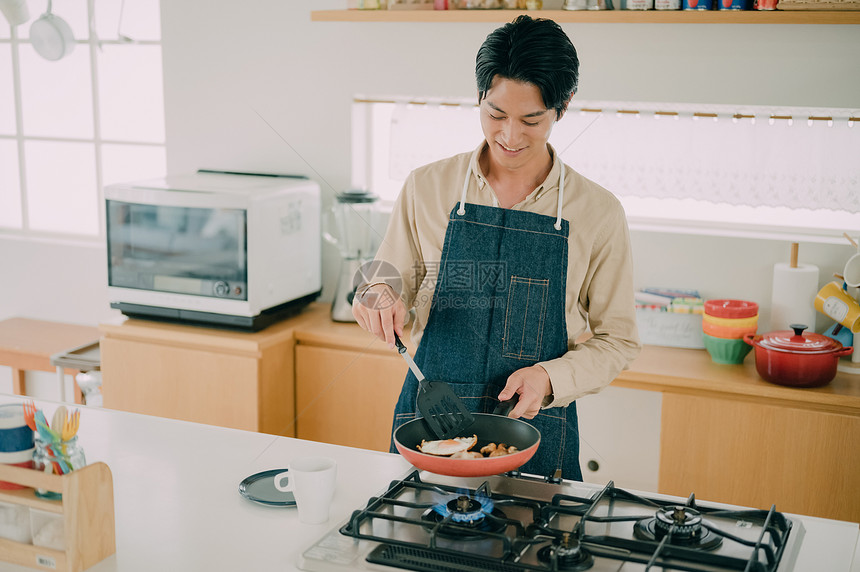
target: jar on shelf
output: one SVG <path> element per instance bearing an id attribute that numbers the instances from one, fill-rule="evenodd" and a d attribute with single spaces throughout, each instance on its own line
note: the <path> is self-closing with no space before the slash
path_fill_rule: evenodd
<path id="1" fill-rule="evenodd" d="M 358 0 L 358 9 L 367 10 L 383 10 L 387 9 L 388 0 Z"/>
<path id="2" fill-rule="evenodd" d="M 86 466 L 86 462 L 84 450 L 78 443 L 78 438 L 75 436 L 67 441 L 58 442 L 47 442 L 37 437 L 35 441 L 35 450 L 33 456 L 33 468 L 50 474 L 65 474 Z M 58 500 L 62 498 L 62 494 L 37 487 L 35 495 L 45 499 Z"/>
<path id="3" fill-rule="evenodd" d="M 564 0 L 562 7 L 563 10 L 569 10 L 573 11 L 578 10 L 588 10 L 588 0 Z"/>

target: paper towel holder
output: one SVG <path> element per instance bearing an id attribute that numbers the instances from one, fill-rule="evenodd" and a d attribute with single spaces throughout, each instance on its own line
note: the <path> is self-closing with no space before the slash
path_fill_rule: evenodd
<path id="1" fill-rule="evenodd" d="M 770 326 L 772 331 L 784 330 L 792 323 L 808 323 L 814 332 L 816 311 L 813 305 L 815 295 L 818 291 L 819 270 L 817 266 L 809 264 L 799 264 L 798 259 L 799 243 L 794 241 L 791 245 L 791 254 L 788 262 L 777 262 L 774 266 L 774 272 L 770 311 Z"/>

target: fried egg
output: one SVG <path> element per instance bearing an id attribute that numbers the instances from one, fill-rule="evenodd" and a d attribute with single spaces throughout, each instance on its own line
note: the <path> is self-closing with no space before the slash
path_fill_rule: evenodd
<path id="1" fill-rule="evenodd" d="M 451 439 L 431 441 L 422 440 L 421 444 L 417 446 L 418 450 L 424 453 L 437 456 L 450 456 L 456 453 L 469 450 L 476 444 L 478 436 L 474 435 L 470 437 L 459 437 Z"/>

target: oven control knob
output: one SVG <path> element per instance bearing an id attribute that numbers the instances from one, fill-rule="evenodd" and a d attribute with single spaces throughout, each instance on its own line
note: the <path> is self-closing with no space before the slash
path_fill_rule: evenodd
<path id="1" fill-rule="evenodd" d="M 215 295 L 222 297 L 228 296 L 230 289 L 229 285 L 223 281 L 219 281 L 214 284 L 214 291 Z"/>

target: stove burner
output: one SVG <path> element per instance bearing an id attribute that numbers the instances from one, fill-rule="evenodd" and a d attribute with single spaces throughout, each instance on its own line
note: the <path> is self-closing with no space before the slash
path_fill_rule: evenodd
<path id="1" fill-rule="evenodd" d="M 450 501 L 446 505 L 447 510 L 451 515 L 453 521 L 460 523 L 471 523 L 485 519 L 482 504 L 476 500 L 466 495 L 462 495 Z"/>
<path id="2" fill-rule="evenodd" d="M 458 525 L 457 530 L 442 529 L 437 533 L 441 536 L 463 538 L 479 537 L 482 533 L 503 531 L 506 526 L 504 521 L 506 517 L 505 513 L 494 507 L 491 499 L 487 497 L 473 497 L 466 495 L 459 495 L 446 503 L 442 502 L 429 509 L 422 514 L 422 519 L 435 524 L 447 520 Z M 467 527 L 475 531 L 465 530 L 461 527 Z"/>
<path id="3" fill-rule="evenodd" d="M 537 555 L 540 560 L 545 563 L 551 563 L 554 555 L 557 562 L 558 570 L 576 572 L 586 570 L 593 566 L 593 556 L 580 543 L 578 539 L 570 537 L 570 533 L 564 533 L 561 541 L 545 546 L 539 550 Z"/>
<path id="4" fill-rule="evenodd" d="M 634 527 L 634 533 L 636 537 L 642 539 L 659 541 L 671 531 L 670 544 L 681 545 L 686 547 L 711 550 L 719 546 L 723 539 L 702 526 L 702 518 L 700 512 L 687 506 L 676 505 L 662 508 L 655 513 L 655 517 L 637 521 Z"/>
<path id="5" fill-rule="evenodd" d="M 655 525 L 659 535 L 662 537 L 674 526 L 673 537 L 684 538 L 693 538 L 701 534 L 701 523 L 702 519 L 700 513 L 694 509 L 682 506 L 675 506 L 673 507 L 667 507 L 657 511 Z"/>

